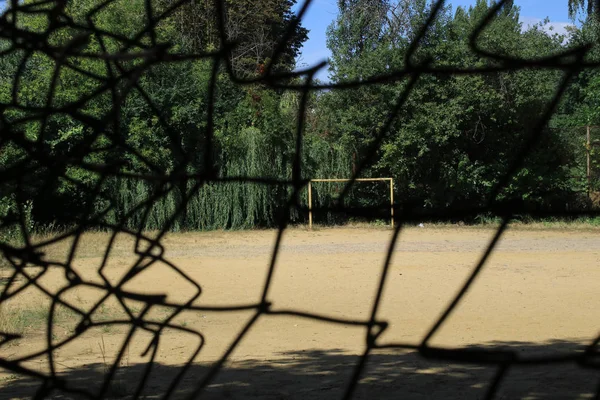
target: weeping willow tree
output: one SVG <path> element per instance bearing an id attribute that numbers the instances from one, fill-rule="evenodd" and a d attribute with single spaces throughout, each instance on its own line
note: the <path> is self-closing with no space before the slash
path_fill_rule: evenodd
<path id="1" fill-rule="evenodd" d="M 569 10 L 569 14 L 570 18 L 575 18 L 576 15 L 580 10 L 585 12 L 587 15 L 589 17 L 595 14 L 599 17 L 600 11 L 600 0 L 569 0 L 568 3 Z"/>
<path id="2" fill-rule="evenodd" d="M 119 211 L 119 215 L 113 213 L 110 222 L 115 223 L 119 219 L 129 215 L 126 219 L 127 226 L 153 230 L 160 229 L 169 223 L 173 231 L 188 230 L 237 229 L 275 226 L 284 207 L 292 194 L 292 188 L 284 185 L 226 181 L 206 184 L 191 195 L 187 204 L 184 221 L 176 217 L 180 203 L 180 194 L 175 186 L 153 187 L 147 182 L 128 179 L 119 180 L 115 209 Z M 278 147 L 269 142 L 269 135 L 265 134 L 255 127 L 250 127 L 239 132 L 234 149 L 221 153 L 223 166 L 222 177 L 235 177 L 291 179 L 291 157 L 286 156 L 294 149 Z M 350 163 L 342 148 L 334 146 L 318 136 L 308 136 L 305 141 L 304 168 L 308 176 L 349 177 Z M 318 206 L 330 206 L 335 198 L 336 188 L 334 184 L 316 191 L 312 201 Z M 302 222 L 307 217 L 295 208 L 291 215 L 292 222 Z M 338 221 L 333 214 L 329 213 L 320 219 L 329 223 Z M 300 197 L 302 206 L 307 206 L 306 195 Z M 193 182 L 189 182 L 188 189 L 192 190 Z M 138 207 L 145 202 L 149 203 L 146 206 Z M 137 207 L 137 211 L 131 212 Z"/>
<path id="3" fill-rule="evenodd" d="M 118 188 L 112 198 L 114 211 L 108 219 L 113 223 L 125 219 L 128 226 L 152 230 L 168 226 L 175 231 L 188 230 L 235 229 L 276 226 L 293 193 L 291 185 L 257 183 L 243 178 L 255 178 L 279 180 L 291 180 L 295 150 L 297 118 L 306 116 L 299 116 L 299 94 L 292 92 L 277 92 L 266 87 L 252 86 L 239 89 L 225 76 L 221 76 L 215 107 L 219 111 L 215 118 L 214 133 L 215 162 L 220 178 L 242 178 L 238 180 L 211 181 L 195 189 L 195 181 L 189 181 L 184 188 L 175 184 L 152 185 L 144 181 L 125 179 L 110 184 Z M 303 133 L 303 177 L 349 177 L 351 172 L 351 159 L 341 145 L 331 142 L 326 138 L 309 130 Z M 198 126 L 193 130 L 192 120 L 200 118 L 193 110 L 179 105 L 172 113 L 180 119 L 187 115 L 190 121 L 171 124 L 176 128 L 180 126 L 182 138 L 192 132 L 202 140 L 204 126 Z M 189 151 L 198 156 L 186 167 L 189 173 L 203 172 L 205 154 L 200 146 Z M 331 205 L 333 191 L 322 190 L 314 197 L 318 205 Z M 157 128 L 152 131 L 152 148 L 169 153 L 156 139 L 166 134 Z M 291 222 L 302 222 L 307 216 L 299 208 L 291 208 Z M 137 135 L 145 129 L 138 127 L 139 119 L 138 114 L 124 129 L 134 130 Z M 173 169 L 174 156 L 162 161 L 166 170 Z M 300 195 L 301 206 L 307 206 L 306 195 Z M 204 104 L 195 104 L 196 109 L 201 109 Z"/>

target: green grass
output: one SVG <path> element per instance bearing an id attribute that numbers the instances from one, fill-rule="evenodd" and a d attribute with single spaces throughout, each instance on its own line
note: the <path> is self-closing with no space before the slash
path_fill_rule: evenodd
<path id="1" fill-rule="evenodd" d="M 509 225 L 509 229 L 533 230 L 552 229 L 575 230 L 594 230 L 600 228 L 600 217 L 594 218 L 579 218 L 570 220 L 562 219 L 551 219 L 535 220 L 527 218 L 521 219 L 513 219 Z M 481 216 L 472 221 L 467 222 L 461 221 L 456 222 L 444 221 L 423 221 L 424 228 L 435 228 L 439 229 L 454 228 L 458 227 L 468 229 L 490 229 L 497 228 L 501 223 L 501 219 L 497 217 L 485 216 Z M 313 231 L 319 231 L 325 229 L 345 228 L 366 229 L 391 229 L 389 221 L 378 220 L 371 222 L 350 222 L 346 224 L 333 225 L 313 224 Z M 411 222 L 406 225 L 408 227 L 417 227 L 419 222 Z M 298 229 L 303 229 L 305 225 L 294 225 L 293 228 Z"/>
<path id="2" fill-rule="evenodd" d="M 26 309 L 19 307 L 14 307 L 9 309 L 3 306 L 0 310 L 0 331 L 8 332 L 16 334 L 24 334 L 30 329 L 40 326 L 46 322 L 48 317 L 48 310 L 41 307 Z"/>
<path id="3" fill-rule="evenodd" d="M 22 335 L 34 330 L 38 330 L 47 323 L 49 315 L 49 307 L 43 305 L 28 307 L 0 305 L 0 331 Z M 78 318 L 77 314 L 71 310 L 61 306 L 55 308 L 54 319 L 54 327 L 62 323 L 72 321 Z"/>

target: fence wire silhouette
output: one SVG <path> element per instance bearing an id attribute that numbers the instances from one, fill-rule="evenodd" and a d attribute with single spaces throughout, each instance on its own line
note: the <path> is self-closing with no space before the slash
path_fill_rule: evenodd
<path id="1" fill-rule="evenodd" d="M 152 1 L 146 0 L 147 23 L 134 38 L 120 37 L 96 27 L 92 17 L 115 1 L 107 0 L 91 11 L 86 24 L 77 23 L 65 13 L 65 0 L 45 0 L 25 4 L 11 0 L 0 19 L 0 37 L 11 44 L 0 53 L 1 58 L 20 52 L 24 55 L 15 78 L 11 102 L 0 105 L 0 148 L 13 142 L 27 154 L 15 165 L 3 166 L 0 171 L 2 190 L 16 195 L 20 218 L 16 221 L 2 221 L 2 227 L 17 226 L 24 236 L 24 245 L 0 242 L 3 256 L 9 264 L 10 273 L 0 297 L 0 305 L 29 287 L 36 287 L 52 301 L 47 324 L 49 333 L 54 323 L 54 309 L 61 305 L 79 316 L 78 328 L 65 339 L 55 344 L 48 332 L 46 349 L 19 359 L 9 359 L 4 350 L 0 352 L 0 367 L 17 375 L 38 379 L 40 384 L 36 398 L 48 398 L 54 391 L 96 399 L 105 398 L 125 350 L 137 330 L 148 332 L 155 337 L 148 349 L 151 359 L 133 397 L 139 397 L 149 376 L 161 335 L 167 328 L 196 335 L 200 343 L 163 396 L 170 399 L 181 379 L 203 347 L 204 338 L 201 332 L 173 323 L 173 319 L 183 311 L 215 311 L 223 313 L 252 309 L 254 315 L 238 334 L 222 357 L 195 386 L 190 397 L 198 397 L 215 378 L 232 352 L 257 321 L 273 315 L 290 315 L 335 324 L 364 327 L 365 348 L 345 389 L 344 398 L 352 398 L 372 351 L 384 349 L 411 349 L 428 359 L 493 366 L 498 370 L 488 386 L 486 397 L 492 399 L 512 366 L 574 364 L 582 368 L 599 370 L 598 337 L 582 352 L 527 358 L 513 351 L 480 350 L 436 347 L 429 344 L 474 283 L 515 214 L 542 216 L 591 214 L 589 210 L 571 210 L 567 212 L 534 212 L 522 209 L 518 204 L 499 203 L 495 198 L 518 170 L 539 139 L 572 77 L 585 68 L 599 68 L 599 64 L 584 60 L 592 45 L 578 47 L 542 59 L 530 60 L 491 53 L 479 47 L 477 39 L 506 1 L 499 1 L 472 34 L 470 45 L 474 53 L 494 61 L 493 65 L 480 68 L 436 67 L 428 59 L 415 63 L 412 56 L 444 3 L 437 0 L 427 21 L 421 28 L 406 55 L 406 67 L 364 81 L 317 85 L 312 81 L 317 72 L 326 67 L 324 63 L 291 73 L 275 73 L 268 67 L 260 77 L 243 79 L 235 75 L 227 54 L 235 44 L 227 42 L 224 30 L 220 29 L 223 47 L 211 53 L 179 54 L 172 52 L 168 45 L 142 40 L 153 37 L 157 23 L 191 0 L 174 1 L 162 14 L 153 13 Z M 436 209 L 424 211 L 398 199 L 395 206 L 396 227 L 389 245 L 378 288 L 371 299 L 372 307 L 369 318 L 345 320 L 321 314 L 279 309 L 268 299 L 283 232 L 288 228 L 290 208 L 305 212 L 299 197 L 310 179 L 302 171 L 302 144 L 304 118 L 298 120 L 291 181 L 247 176 L 221 178 L 212 168 L 211 156 L 214 84 L 210 87 L 207 115 L 208 139 L 204 142 L 207 167 L 202 174 L 186 174 L 185 166 L 166 175 L 158 173 L 139 174 L 123 172 L 119 163 L 98 165 L 83 159 L 99 135 L 106 135 L 114 146 L 141 157 L 138 150 L 123 141 L 118 127 L 119 107 L 131 91 L 139 91 L 160 117 L 160 111 L 138 83 L 140 76 L 154 65 L 209 58 L 213 63 L 213 84 L 219 68 L 225 68 L 238 86 L 259 83 L 274 88 L 297 91 L 303 96 L 298 112 L 302 117 L 306 115 L 307 95 L 312 91 L 325 89 L 336 90 L 401 81 L 408 82 L 372 143 L 366 157 L 359 161 L 352 179 L 356 179 L 369 166 L 397 114 L 419 78 L 428 74 L 440 76 L 487 74 L 525 69 L 550 69 L 563 71 L 563 77 L 552 100 L 502 178 L 497 182 L 486 206 L 479 209 Z M 260 301 L 255 304 L 209 307 L 195 306 L 201 292 L 201 286 L 164 257 L 163 238 L 185 206 L 185 200 L 161 231 L 150 236 L 140 228 L 134 231 L 125 226 L 126 214 L 118 224 L 106 224 L 100 215 L 91 215 L 73 228 L 41 243 L 32 244 L 24 202 L 28 178 L 38 165 L 46 169 L 48 177 L 63 179 L 79 186 L 67 173 L 68 167 L 77 166 L 100 176 L 93 192 L 88 192 L 90 200 L 100 195 L 101 186 L 111 177 L 121 177 L 154 183 L 160 188 L 129 212 L 147 210 L 172 187 L 181 182 L 191 183 L 190 196 L 207 183 L 230 181 L 248 184 L 289 186 L 293 192 L 278 221 L 278 232 Z M 401 343 L 381 343 L 378 339 L 389 325 L 377 316 L 392 254 L 400 233 L 408 222 L 470 217 L 487 212 L 501 217 L 502 222 L 466 281 L 418 346 Z M 124 325 L 129 333 L 107 375 L 101 391 L 93 393 L 71 387 L 69 382 L 59 375 L 53 355 L 56 350 L 77 339 L 89 329 L 109 323 Z M 70 68 L 101 82 L 101 87 L 75 103 L 58 106 L 52 104 L 53 87 L 49 89 L 45 107 L 26 106 L 17 97 L 19 77 L 28 59 L 35 52 L 41 52 L 55 61 L 57 68 Z M 104 263 L 98 271 L 104 280 L 103 284 L 87 281 L 72 268 L 77 244 L 83 233 L 91 229 L 109 229 L 112 239 L 105 251 L 105 262 L 118 233 L 136 237 L 136 261 L 116 286 L 103 276 Z M 23 123 L 34 121 L 43 125 L 55 114 L 66 114 L 90 128 L 94 133 L 59 160 L 50 156 L 39 142 L 29 140 L 20 128 Z M 126 283 L 145 271 L 154 263 L 163 263 L 195 286 L 196 294 L 183 303 L 169 302 L 165 296 L 152 296 L 125 290 Z M 103 291 L 103 297 L 88 312 L 63 298 L 60 294 L 77 287 L 89 287 Z M 110 296 L 116 298 L 130 317 L 125 320 L 93 323 L 93 315 Z M 112 110 L 101 118 L 92 117 L 81 111 L 85 102 L 105 93 L 112 95 Z M 70 284 L 55 294 L 40 285 L 38 278 L 51 268 L 62 269 Z M 85 53 L 82 44 L 93 35 L 100 41 L 113 37 L 124 45 L 118 52 Z M 104 60 L 111 72 L 107 78 L 93 76 L 69 61 L 74 57 Z M 18 20 L 24 14 L 44 14 L 49 22 L 43 30 L 34 32 L 19 27 Z M 43 247 L 63 241 L 73 241 L 66 261 L 48 259 L 42 251 Z M 81 34 L 60 48 L 50 43 L 51 34 L 70 26 Z M 157 305 L 171 310 L 168 318 L 159 323 L 146 319 L 147 312 Z M 26 367 L 23 363 L 41 356 L 47 356 L 49 372 L 43 373 Z M 28 116 L 16 121 L 7 119 L 3 112 L 10 108 L 26 111 Z M 0 350 L 20 336 L 0 331 Z M 145 304 L 142 313 L 135 313 L 125 304 L 128 299 Z M 307 0 L 301 4 L 296 21 L 300 23 L 311 2 Z M 376 209 L 342 210 L 362 215 L 381 211 Z M 138 62 L 130 69 L 120 68 L 118 63 L 134 59 Z M 290 77 L 305 77 L 304 83 L 288 84 Z M 222 2 L 215 3 L 222 29 Z M 15 290 L 10 287 L 20 278 L 26 282 Z M 294 30 L 291 25 L 280 43 L 284 43 Z M 279 46 L 272 57 L 276 61 L 284 46 Z M 342 199 L 353 184 L 349 181 L 342 193 Z M 41 274 L 29 272 L 34 267 L 43 269 Z M 315 211 L 342 211 L 337 207 Z"/>

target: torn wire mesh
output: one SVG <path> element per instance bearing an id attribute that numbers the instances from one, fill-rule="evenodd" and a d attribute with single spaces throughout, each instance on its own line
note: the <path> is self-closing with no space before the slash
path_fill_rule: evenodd
<path id="1" fill-rule="evenodd" d="M 267 66 L 259 76 L 246 79 L 237 75 L 229 57 L 236 45 L 225 38 L 222 2 L 214 1 L 223 47 L 212 52 L 197 54 L 179 53 L 156 39 L 156 25 L 191 0 L 172 2 L 158 14 L 150 0 L 146 1 L 146 22 L 132 38 L 101 30 L 94 22 L 94 16 L 115 1 L 104 1 L 91 11 L 85 25 L 68 16 L 67 1 L 51 0 L 24 3 L 13 0 L 0 19 L 0 36 L 8 45 L 1 49 L 0 57 L 21 57 L 19 67 L 14 73 L 11 101 L 2 104 L 1 146 L 11 143 L 24 153 L 16 163 L 2 167 L 0 175 L 2 190 L 13 194 L 19 210 L 17 220 L 2 221 L 4 228 L 11 227 L 23 233 L 24 245 L 1 242 L 0 247 L 11 272 L 4 284 L 0 304 L 32 286 L 45 293 L 51 304 L 47 325 L 46 347 L 24 358 L 12 360 L 4 349 L 19 336 L 1 331 L 0 367 L 19 376 L 28 376 L 40 382 L 36 398 L 46 398 L 57 392 L 93 399 L 110 397 L 109 388 L 131 341 L 140 330 L 151 337 L 147 349 L 150 360 L 142 372 L 133 397 L 140 397 L 156 362 L 155 357 L 163 331 L 174 330 L 188 334 L 195 347 L 162 397 L 171 398 L 176 387 L 201 351 L 206 339 L 201 332 L 174 323 L 173 319 L 183 311 L 214 311 L 223 313 L 250 310 L 253 314 L 221 357 L 194 386 L 189 398 L 199 397 L 220 372 L 231 354 L 259 320 L 276 315 L 288 315 L 335 324 L 364 327 L 365 348 L 345 389 L 344 398 L 352 398 L 373 351 L 385 349 L 410 349 L 427 359 L 496 367 L 496 372 L 488 387 L 486 398 L 493 398 L 503 379 L 513 367 L 570 363 L 586 368 L 598 370 L 597 338 L 581 353 L 562 354 L 532 359 L 522 357 L 517 352 L 434 347 L 430 342 L 475 282 L 515 213 L 536 216 L 591 214 L 589 210 L 554 213 L 525 211 L 518 204 L 502 203 L 496 199 L 537 143 L 572 77 L 584 68 L 597 68 L 599 64 L 583 61 L 591 46 L 577 48 L 541 59 L 529 60 L 491 53 L 478 47 L 477 38 L 506 1 L 499 1 L 472 34 L 471 52 L 496 61 L 492 66 L 465 69 L 434 66 L 429 59 L 414 61 L 413 55 L 445 2 L 437 1 L 428 20 L 420 29 L 406 55 L 406 67 L 364 81 L 316 85 L 313 80 L 317 72 L 326 67 L 324 63 L 291 73 L 279 72 Z M 351 179 L 358 178 L 374 158 L 399 111 L 417 82 L 424 76 L 480 75 L 525 69 L 561 70 L 563 77 L 554 97 L 507 169 L 505 174 L 495 185 L 487 206 L 475 209 L 432 209 L 425 211 L 399 198 L 395 204 L 395 228 L 380 275 L 379 286 L 371 299 L 372 309 L 369 318 L 347 320 L 321 314 L 279 309 L 269 295 L 274 272 L 277 268 L 282 236 L 289 224 L 291 212 L 304 213 L 308 210 L 300 201 L 309 179 L 302 169 L 303 136 L 308 95 L 318 90 L 337 90 L 402 81 L 406 83 L 364 157 L 358 161 Z M 259 176 L 220 176 L 212 158 L 215 84 L 208 87 L 205 120 L 208 133 L 202 143 L 205 165 L 202 171 L 190 173 L 187 167 L 192 156 L 181 148 L 181 140 L 161 117 L 160 110 L 140 83 L 141 77 L 156 66 L 202 59 L 211 61 L 213 84 L 220 68 L 225 68 L 236 85 L 258 84 L 301 93 L 290 180 Z M 201 286 L 164 257 L 164 237 L 176 224 L 191 198 L 205 185 L 225 182 L 283 187 L 290 190 L 286 203 L 281 205 L 276 223 L 279 233 L 274 244 L 260 303 L 207 308 L 195 304 L 202 292 Z M 389 325 L 377 316 L 394 248 L 406 223 L 430 220 L 472 217 L 485 212 L 501 216 L 502 222 L 465 283 L 418 346 L 400 343 L 382 343 L 379 338 Z M 41 167 L 48 182 L 63 180 L 79 187 L 81 183 L 69 174 L 74 166 L 97 177 L 93 185 L 85 188 L 88 204 L 97 201 L 104 183 L 115 177 L 148 183 L 153 190 L 115 223 L 107 223 L 105 217 L 116 208 L 110 198 L 103 199 L 106 206 L 101 213 L 91 212 L 75 226 L 52 238 L 33 244 L 30 237 L 32 229 L 26 216 L 28 179 Z M 74 388 L 58 372 L 53 353 L 93 328 L 110 324 L 122 325 L 129 331 L 117 357 L 108 370 L 101 391 L 94 392 Z M 123 140 L 119 126 L 120 110 L 128 95 L 135 92 L 146 101 L 170 135 L 169 144 L 182 158 L 173 171 L 165 172 L 154 167 L 147 154 Z M 67 104 L 54 104 L 53 99 L 54 87 L 50 87 L 43 107 L 20 102 L 18 91 L 22 70 L 36 51 L 55 62 L 56 76 L 63 69 L 70 69 L 97 81 L 86 97 Z M 128 291 L 125 285 L 156 263 L 164 264 L 195 288 L 193 295 L 181 302 L 170 302 L 164 295 L 149 295 Z M 78 243 L 84 232 L 98 229 L 110 232 L 111 239 L 104 253 L 104 262 L 98 271 L 104 281 L 100 284 L 79 276 L 72 267 Z M 43 144 L 44 127 L 57 115 L 66 116 L 88 128 L 91 133 L 59 158 L 51 156 Z M 118 234 L 135 238 L 135 260 L 121 280 L 114 282 L 103 275 L 106 261 Z M 175 212 L 163 222 L 160 231 L 149 234 L 144 232 L 150 208 L 182 184 L 187 189 Z M 107 164 L 95 163 L 85 156 L 101 150 L 96 145 L 101 138 L 105 149 L 117 148 L 142 160 L 147 167 L 148 173 L 126 172 L 121 158 Z M 75 331 L 58 342 L 51 337 L 57 308 L 69 310 L 79 321 Z M 103 294 L 90 310 L 85 311 L 62 295 L 70 290 L 87 286 Z M 117 299 L 128 317 L 117 321 L 96 321 L 93 316 L 109 298 Z M 51 292 L 37 281 L 49 269 L 60 269 L 69 283 L 58 292 Z M 346 212 L 356 215 L 384 215 L 388 211 L 370 207 L 344 208 L 341 201 L 336 207 L 322 207 L 314 211 Z M 64 260 L 47 259 L 42 248 L 56 242 L 69 242 L 71 250 Z M 110 96 L 112 107 L 104 116 L 95 117 L 86 112 L 87 105 L 102 96 Z M 23 29 L 18 22 L 24 15 L 43 15 L 47 22 L 37 31 Z M 105 63 L 108 76 L 96 76 L 81 66 L 80 60 Z M 58 47 L 50 38 L 66 28 L 78 33 L 69 43 Z M 43 356 L 48 357 L 47 374 L 27 367 L 24 362 Z M 33 141 L 21 127 L 30 121 L 40 125 L 40 136 Z M 158 307 L 167 310 L 167 317 L 159 323 L 146 317 L 149 312 Z M 92 39 L 98 42 L 99 52 L 87 53 L 84 46 Z M 105 44 L 108 40 L 120 42 L 120 51 L 107 52 Z M 125 222 L 138 213 L 138 229 L 131 229 Z M 302 3 L 296 22 L 301 21 L 311 2 Z M 343 189 L 340 197 L 347 195 L 353 184 L 352 180 Z M 130 300 L 143 305 L 140 310 L 132 310 Z M 275 61 L 283 50 L 279 45 L 272 57 Z M 286 41 L 293 30 L 292 25 L 281 41 Z M 13 110 L 17 116 L 7 117 L 6 110 Z M 15 285 L 16 279 L 25 279 L 24 285 Z M 303 78 L 297 84 L 290 78 Z"/>

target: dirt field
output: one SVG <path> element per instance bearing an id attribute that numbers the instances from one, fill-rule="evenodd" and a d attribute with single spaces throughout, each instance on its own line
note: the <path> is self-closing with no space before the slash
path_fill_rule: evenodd
<path id="1" fill-rule="evenodd" d="M 600 230 L 508 230 L 465 299 L 429 343 L 434 346 L 510 349 L 525 357 L 578 353 L 600 333 Z M 232 353 L 223 371 L 218 374 L 200 398 L 315 398 L 320 399 L 341 398 L 365 345 L 366 328 L 280 315 L 262 315 Z M 274 310 L 291 310 L 362 321 L 368 320 L 392 233 L 390 229 L 341 228 L 311 231 L 296 229 L 286 231 L 268 296 Z M 467 278 L 494 233 L 490 228 L 426 227 L 403 230 L 393 257 L 377 318 L 391 324 L 376 343 L 419 344 Z M 254 304 L 260 302 L 276 231 L 173 234 L 164 239 L 165 257 L 202 287 L 194 306 L 213 307 Z M 483 399 L 497 367 L 423 359 L 411 350 L 379 350 L 372 353 L 356 391 L 356 398 L 449 399 Z M 256 311 L 252 309 L 232 312 L 214 311 L 184 311 L 171 322 L 203 336 L 167 328 L 162 334 L 155 357 L 156 363 L 142 393 L 147 398 L 160 398 L 201 343 L 202 348 L 178 387 L 173 398 L 183 398 L 209 373 L 212 363 L 219 359 Z M 47 348 L 47 336 L 56 344 L 70 337 L 80 320 L 64 310 L 57 310 L 55 327 L 49 335 L 44 324 L 50 304 L 48 297 L 32 286 L 3 304 L 0 330 L 20 330 L 24 338 L 0 347 L 0 359 L 17 360 L 29 354 L 35 355 L 21 365 L 48 374 L 48 356 L 35 354 Z M 510 369 L 496 396 L 500 399 L 593 398 L 600 384 L 600 372 L 565 362 L 542 367 L 530 366 Z M 116 323 L 95 327 L 53 352 L 55 368 L 74 387 L 88 389 L 99 387 L 128 333 L 127 326 Z M 183 303 L 195 297 L 198 289 L 168 265 L 157 262 L 125 285 L 124 289 L 149 294 L 167 294 L 170 303 Z M 153 336 L 138 330 L 125 350 L 109 395 L 121 398 L 131 398 L 151 352 L 142 356 Z M 106 234 L 86 234 L 73 261 L 77 273 L 87 281 L 103 284 L 98 272 L 108 239 Z M 111 284 L 116 284 L 134 262 L 133 240 L 119 236 L 104 271 Z M 0 399 L 30 399 L 41 381 L 0 371 Z M 88 311 L 105 292 L 83 287 L 64 291 L 59 297 Z M 93 321 L 127 320 L 127 316 L 113 296 L 94 312 Z M 63 269 L 47 270 L 38 281 L 51 294 L 68 285 Z M 170 308 L 155 308 L 144 314 L 141 302 L 127 301 L 131 311 L 147 320 L 164 321 L 174 314 Z M 48 256 L 65 258 L 68 242 L 47 249 Z M 56 392 L 55 399 L 73 398 Z M 26 283 L 22 278 L 10 290 Z"/>

